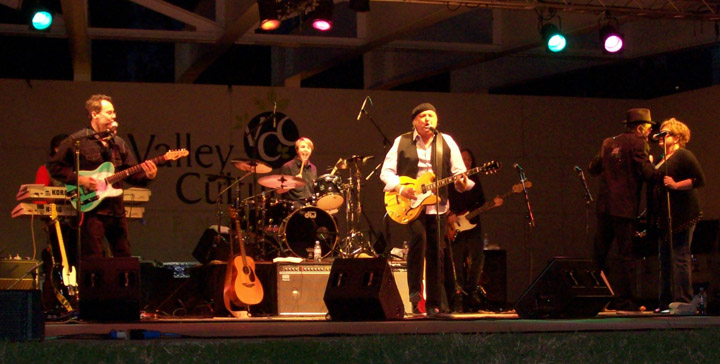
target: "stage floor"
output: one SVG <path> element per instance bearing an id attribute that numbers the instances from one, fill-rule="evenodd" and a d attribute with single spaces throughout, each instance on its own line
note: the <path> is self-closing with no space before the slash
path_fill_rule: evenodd
<path id="1" fill-rule="evenodd" d="M 647 312 L 635 314 L 620 314 L 614 311 L 606 311 L 593 318 L 579 319 L 520 319 L 514 312 L 502 313 L 449 314 L 430 319 L 422 316 L 407 316 L 401 320 L 349 322 L 332 321 L 323 316 L 280 317 L 216 318 L 144 318 L 137 322 L 86 322 L 74 320 L 66 322 L 47 322 L 45 328 L 45 337 L 57 339 L 77 339 L 98 338 L 108 334 L 113 330 L 121 331 L 146 330 L 161 333 L 163 337 L 190 338 L 277 338 L 319 336 L 379 335 L 456 333 L 469 334 L 604 331 L 642 330 L 691 329 L 720 326 L 720 316 L 694 316 L 660 315 Z"/>

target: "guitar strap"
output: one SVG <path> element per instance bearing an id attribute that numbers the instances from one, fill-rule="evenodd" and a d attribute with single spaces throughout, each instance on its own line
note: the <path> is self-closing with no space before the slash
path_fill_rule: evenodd
<path id="1" fill-rule="evenodd" d="M 437 159 L 433 162 L 433 166 L 436 166 L 436 182 L 444 177 L 442 174 L 443 168 L 443 146 L 442 139 L 443 139 L 442 135 L 439 131 L 435 137 L 434 149 L 433 157 Z M 439 197 L 439 189 L 438 192 L 438 199 Z"/>

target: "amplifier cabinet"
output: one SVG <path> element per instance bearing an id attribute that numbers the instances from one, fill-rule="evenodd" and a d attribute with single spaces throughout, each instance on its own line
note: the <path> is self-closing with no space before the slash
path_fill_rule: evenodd
<path id="1" fill-rule="evenodd" d="M 278 315 L 283 316 L 291 316 L 324 315 L 328 312 L 323 299 L 331 267 L 330 263 L 279 264 L 277 266 L 277 297 Z"/>
<path id="2" fill-rule="evenodd" d="M 27 290 L 38 289 L 38 276 L 37 271 L 32 272 L 33 269 L 38 269 L 40 262 L 35 260 L 0 259 L 0 289 Z"/>

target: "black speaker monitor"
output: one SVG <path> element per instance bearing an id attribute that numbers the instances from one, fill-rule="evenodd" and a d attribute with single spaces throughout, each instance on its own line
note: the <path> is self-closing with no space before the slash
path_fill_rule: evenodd
<path id="1" fill-rule="evenodd" d="M 515 309 L 519 317 L 524 318 L 587 318 L 596 316 L 613 298 L 613 292 L 607 280 L 602 271 L 596 270 L 590 259 L 563 258 L 555 257 L 529 287 L 524 292 L 517 301 Z"/>
<path id="2" fill-rule="evenodd" d="M 347 259 L 336 259 L 332 265 L 325 292 L 324 301 L 332 320 L 345 321 L 358 321 L 403 319 L 405 310 L 404 306 L 388 262 L 383 258 L 349 258 Z"/>

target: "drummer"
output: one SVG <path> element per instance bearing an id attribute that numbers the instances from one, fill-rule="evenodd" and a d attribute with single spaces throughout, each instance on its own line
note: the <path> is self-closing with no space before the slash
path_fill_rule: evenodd
<path id="1" fill-rule="evenodd" d="M 300 137 L 295 143 L 296 157 L 283 165 L 280 169 L 281 175 L 290 175 L 300 178 L 305 182 L 304 186 L 291 189 L 280 189 L 277 191 L 280 195 L 281 199 L 292 201 L 295 209 L 299 209 L 309 203 L 314 195 L 313 184 L 317 176 L 317 170 L 315 165 L 309 160 L 314 148 L 313 142 L 308 137 Z"/>

